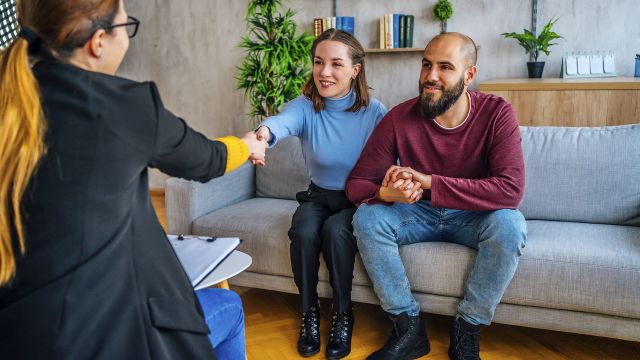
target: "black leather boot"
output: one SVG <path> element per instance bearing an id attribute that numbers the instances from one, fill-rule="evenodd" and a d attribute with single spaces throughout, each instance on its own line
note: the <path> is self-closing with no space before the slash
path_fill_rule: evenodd
<path id="1" fill-rule="evenodd" d="M 404 312 L 392 318 L 394 322 L 394 329 L 389 339 L 383 347 L 369 356 L 367 360 L 403 360 L 416 359 L 429 353 L 430 349 L 429 341 L 427 336 L 425 322 L 418 316 L 409 316 Z"/>
<path id="2" fill-rule="evenodd" d="M 354 320 L 353 312 L 350 308 L 350 311 L 339 313 L 336 311 L 333 312 L 332 321 L 332 326 L 329 341 L 326 348 L 326 358 L 332 360 L 341 359 L 349 354 L 351 350 L 351 343 Z"/>
<path id="3" fill-rule="evenodd" d="M 320 335 L 319 331 L 320 323 L 320 318 L 319 305 L 315 305 L 308 310 L 302 313 L 301 318 L 301 324 L 300 333 L 297 344 L 297 348 L 300 355 L 304 357 L 312 356 L 318 353 L 320 349 Z"/>
<path id="4" fill-rule="evenodd" d="M 448 353 L 451 360 L 480 360 L 479 354 L 480 348 L 480 336 L 481 326 L 471 324 L 460 318 L 456 318 L 453 323 L 450 330 L 450 343 Z"/>

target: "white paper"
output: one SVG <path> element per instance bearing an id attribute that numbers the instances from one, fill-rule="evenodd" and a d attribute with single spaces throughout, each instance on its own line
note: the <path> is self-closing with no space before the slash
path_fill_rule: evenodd
<path id="1" fill-rule="evenodd" d="M 604 72 L 607 73 L 615 73 L 615 59 L 613 55 L 605 55 L 604 58 Z"/>
<path id="2" fill-rule="evenodd" d="M 603 59 L 601 55 L 591 55 L 590 58 L 590 70 L 591 74 L 602 74 L 603 72 Z"/>
<path id="3" fill-rule="evenodd" d="M 578 74 L 589 74 L 590 72 L 590 68 L 589 57 L 586 55 L 579 55 L 577 59 L 577 68 Z"/>
<path id="4" fill-rule="evenodd" d="M 236 237 L 228 238 L 217 238 L 212 242 L 206 242 L 207 236 L 197 236 L 184 235 L 184 240 L 178 240 L 176 235 L 168 235 L 169 240 L 191 282 L 194 287 L 198 284 L 223 260 L 240 244 L 240 239 Z"/>
<path id="5" fill-rule="evenodd" d="M 575 56 L 566 56 L 565 60 L 566 70 L 566 74 L 571 75 L 573 75 L 577 74 L 577 61 Z"/>

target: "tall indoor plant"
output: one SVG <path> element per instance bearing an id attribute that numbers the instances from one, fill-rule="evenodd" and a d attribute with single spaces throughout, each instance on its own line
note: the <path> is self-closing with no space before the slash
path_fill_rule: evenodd
<path id="1" fill-rule="evenodd" d="M 512 38 L 517 40 L 519 44 L 523 47 L 526 53 L 530 55 L 533 61 L 527 62 L 529 78 L 541 78 L 545 62 L 538 61 L 539 53 L 544 52 L 548 57 L 550 53 L 549 47 L 558 44 L 551 42 L 562 37 L 553 31 L 552 28 L 558 19 L 551 19 L 544 27 L 538 36 L 526 29 L 523 29 L 523 33 L 517 33 L 513 32 L 509 33 L 501 33 L 506 38 Z"/>
<path id="2" fill-rule="evenodd" d="M 451 3 L 447 0 L 439 0 L 435 5 L 433 11 L 435 18 L 440 21 L 440 33 L 447 33 L 447 20 L 450 19 L 453 14 L 453 8 Z"/>
<path id="3" fill-rule="evenodd" d="M 310 50 L 314 38 L 306 33 L 296 35 L 297 24 L 292 20 L 295 12 L 289 8 L 284 14 L 280 13 L 281 0 L 250 0 L 246 18 L 248 34 L 244 36 L 238 47 L 246 49 L 246 55 L 238 69 L 236 77 L 238 89 L 244 89 L 245 97 L 249 99 L 250 105 L 250 126 L 255 126 L 264 118 L 278 113 L 286 102 L 298 96 L 304 83 L 309 76 L 311 63 Z"/>

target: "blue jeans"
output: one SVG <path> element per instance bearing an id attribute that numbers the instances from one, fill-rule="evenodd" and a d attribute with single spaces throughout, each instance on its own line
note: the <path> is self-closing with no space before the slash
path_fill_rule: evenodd
<path id="1" fill-rule="evenodd" d="M 205 320 L 210 332 L 208 336 L 210 341 L 216 352 L 217 358 L 221 360 L 242 360 L 246 359 L 244 316 L 242 304 L 240 297 L 235 292 L 227 290 L 215 288 L 206 288 L 195 292 L 201 304 L 205 316 Z"/>
<path id="2" fill-rule="evenodd" d="M 411 317 L 419 314 L 420 308 L 411 292 L 410 285 L 399 252 L 399 246 L 415 243 L 436 241 L 457 243 L 478 250 L 476 259 L 466 280 L 463 297 L 457 308 L 458 316 L 472 324 L 490 324 L 496 307 L 513 276 L 526 241 L 526 223 L 522 214 L 517 210 L 504 209 L 493 211 L 469 211 L 435 208 L 427 201 L 420 201 L 414 204 L 395 203 L 391 206 L 362 204 L 358 209 L 353 220 L 354 233 L 363 262 L 384 310 L 396 315 L 406 311 Z"/>

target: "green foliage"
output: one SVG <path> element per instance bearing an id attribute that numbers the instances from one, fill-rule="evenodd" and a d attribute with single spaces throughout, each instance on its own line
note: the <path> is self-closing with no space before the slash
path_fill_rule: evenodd
<path id="1" fill-rule="evenodd" d="M 453 14 L 453 8 L 451 3 L 447 0 L 439 0 L 434 7 L 433 11 L 434 15 L 435 18 L 440 21 L 443 22 L 447 21 Z"/>
<path id="2" fill-rule="evenodd" d="M 277 11 L 282 0 L 250 0 L 246 18 L 248 34 L 243 37 L 239 47 L 246 50 L 246 55 L 236 75 L 237 89 L 244 89 L 245 98 L 249 99 L 251 109 L 249 113 L 251 120 L 251 127 L 253 127 L 266 117 L 277 114 L 285 103 L 299 96 L 302 87 L 309 76 L 311 60 L 310 51 L 314 38 L 306 33 L 296 35 L 297 24 L 292 20 L 295 12 L 289 9 L 283 15 Z"/>
<path id="3" fill-rule="evenodd" d="M 559 20 L 557 19 L 551 19 L 543 28 L 538 37 L 537 37 L 530 31 L 526 29 L 523 29 L 523 33 L 519 34 L 514 32 L 500 34 L 507 38 L 512 38 L 517 40 L 519 44 L 523 47 L 526 53 L 529 54 L 537 63 L 539 55 L 539 52 L 544 52 L 548 57 L 550 53 L 549 47 L 558 44 L 550 42 L 556 39 L 562 38 L 561 36 L 551 30 L 552 26 Z"/>

